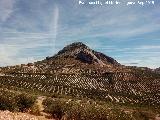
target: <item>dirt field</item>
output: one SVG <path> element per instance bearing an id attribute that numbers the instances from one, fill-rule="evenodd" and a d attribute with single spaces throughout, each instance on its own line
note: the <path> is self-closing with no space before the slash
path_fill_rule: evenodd
<path id="1" fill-rule="evenodd" d="M 43 116 L 35 116 L 30 114 L 24 113 L 14 113 L 7 111 L 0 111 L 0 120 L 55 120 L 53 119 L 47 119 Z"/>

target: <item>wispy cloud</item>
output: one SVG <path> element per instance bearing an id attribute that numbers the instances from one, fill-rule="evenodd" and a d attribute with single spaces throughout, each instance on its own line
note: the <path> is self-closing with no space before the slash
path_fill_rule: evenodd
<path id="1" fill-rule="evenodd" d="M 57 33 L 58 35 L 57 31 L 58 33 L 58 28 L 59 14 L 59 9 L 58 5 L 56 5 L 54 6 L 53 19 L 53 24 L 51 24 L 50 31 L 51 34 L 53 34 L 53 44 L 52 42 L 53 46 L 54 48 L 55 46 L 55 42 L 57 38 Z M 53 50 L 54 52 L 55 47 Z"/>
<path id="2" fill-rule="evenodd" d="M 160 64 L 157 59 L 160 54 L 159 52 L 160 48 L 160 34 L 159 36 L 160 29 L 160 25 L 159 6 L 157 5 L 143 7 L 137 6 L 133 7 L 121 6 L 109 6 L 95 7 L 87 5 L 87 6 L 78 6 L 78 0 L 62 1 L 57 0 L 53 1 L 49 0 L 34 0 L 30 1 L 24 0 L 0 0 L 0 54 L 1 58 L 0 63 L 3 65 L 14 64 L 18 64 L 24 61 L 26 62 L 41 59 L 46 56 L 53 55 L 64 46 L 69 43 L 77 41 L 81 41 L 85 43 L 94 49 L 104 53 L 118 60 L 118 61 L 128 65 L 128 64 L 142 66 L 147 66 L 151 67 L 160 66 Z M 157 0 L 154 1 L 158 2 Z"/>
<path id="3" fill-rule="evenodd" d="M 0 45 L 0 66 L 10 65 L 14 65 L 18 64 L 23 63 L 33 62 L 35 60 L 34 57 L 28 57 L 26 58 L 21 56 L 17 57 L 21 51 L 21 48 L 20 48 L 16 46 L 11 46 L 7 45 L 3 46 L 5 45 Z"/>
<path id="4" fill-rule="evenodd" d="M 141 50 L 151 50 L 158 49 L 158 51 L 160 49 L 160 45 L 145 45 L 141 46 L 134 49 Z M 160 51 L 159 51 L 159 52 L 160 52 Z"/>
<path id="5" fill-rule="evenodd" d="M 6 19 L 10 17 L 10 16 L 14 10 L 14 8 L 13 10 L 14 6 L 15 0 L 0 0 L 0 21 L 5 22 Z"/>

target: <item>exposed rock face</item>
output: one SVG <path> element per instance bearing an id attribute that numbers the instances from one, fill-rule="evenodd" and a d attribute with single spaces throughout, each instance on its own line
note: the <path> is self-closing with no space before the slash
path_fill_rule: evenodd
<path id="1" fill-rule="evenodd" d="M 97 64 L 102 67 L 106 65 L 102 62 L 104 61 L 102 61 L 99 59 L 98 59 L 96 55 L 94 55 L 91 51 L 85 50 L 81 50 L 83 51 L 78 51 L 80 52 L 76 54 L 76 58 L 81 61 L 89 64 Z"/>
<path id="2" fill-rule="evenodd" d="M 78 59 L 83 62 L 87 63 L 92 64 L 96 63 L 102 67 L 103 66 L 105 66 L 105 64 L 109 64 L 118 65 L 119 63 L 115 60 L 112 58 L 107 56 L 102 53 L 98 52 L 95 51 L 90 49 L 89 47 L 84 44 L 80 42 L 75 42 L 77 43 L 73 43 L 65 47 L 60 51 L 59 51 L 57 55 L 60 56 L 65 55 L 63 56 L 67 56 L 68 55 Z"/>
<path id="3" fill-rule="evenodd" d="M 58 55 L 67 54 L 71 53 L 69 54 L 73 55 L 80 51 L 81 50 L 86 50 L 84 49 L 90 50 L 88 46 L 87 46 L 81 42 L 74 42 L 76 43 L 71 43 L 73 44 L 68 45 L 58 52 Z"/>
<path id="4" fill-rule="evenodd" d="M 93 56 L 90 54 L 85 53 L 87 52 L 81 51 L 77 54 L 77 59 L 81 60 L 83 62 L 89 63 L 90 64 L 94 62 L 93 60 L 94 60 Z"/>
<path id="5" fill-rule="evenodd" d="M 110 63 L 116 65 L 120 65 L 116 60 L 110 57 L 105 55 L 105 54 L 98 52 L 94 52 L 94 53 L 98 59 L 99 59 L 105 62 L 106 63 Z"/>

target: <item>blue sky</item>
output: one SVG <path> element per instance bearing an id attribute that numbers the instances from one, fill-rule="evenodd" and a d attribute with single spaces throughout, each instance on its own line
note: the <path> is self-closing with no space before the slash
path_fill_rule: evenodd
<path id="1" fill-rule="evenodd" d="M 78 5 L 79 0 L 0 0 L 0 66 L 13 65 L 23 63 L 32 62 L 43 59 L 47 56 L 52 56 L 56 53 L 66 45 L 76 41 L 80 41 L 83 42 L 93 49 L 105 53 L 105 54 L 114 58 L 122 64 L 127 65 L 140 66 L 144 66 L 152 68 L 160 67 L 160 21 L 160 3 L 158 0 L 154 0 L 155 4 L 150 5 L 146 4 L 144 6 L 138 5 L 126 6 L 125 2 L 122 0 L 122 4 L 118 5 L 89 5 L 86 3 L 90 0 L 82 0 L 87 4 L 83 5 Z M 127 0 L 130 1 L 137 2 L 137 0 Z M 100 0 L 103 2 L 105 0 Z M 140 0 L 145 1 L 147 0 Z"/>

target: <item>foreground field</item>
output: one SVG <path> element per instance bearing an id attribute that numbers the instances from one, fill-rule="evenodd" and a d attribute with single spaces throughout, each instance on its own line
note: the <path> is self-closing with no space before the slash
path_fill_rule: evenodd
<path id="1" fill-rule="evenodd" d="M 53 119 L 48 119 L 43 116 L 37 116 L 26 113 L 15 112 L 15 113 L 8 111 L 0 111 L 0 120 L 55 120 Z"/>
<path id="2" fill-rule="evenodd" d="M 160 110 L 159 108 L 157 108 L 147 105 L 143 105 L 139 104 L 135 105 L 129 104 L 122 104 L 114 102 L 107 101 L 97 100 L 86 98 L 81 98 L 69 96 L 66 96 L 58 94 L 54 94 L 46 96 L 43 95 L 45 94 L 30 92 L 18 91 L 6 89 L 0 89 L 0 109 L 4 111 L 0 111 L 0 120 L 50 120 L 48 119 L 55 120 L 159 120 Z"/>

